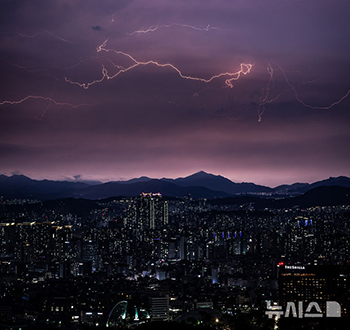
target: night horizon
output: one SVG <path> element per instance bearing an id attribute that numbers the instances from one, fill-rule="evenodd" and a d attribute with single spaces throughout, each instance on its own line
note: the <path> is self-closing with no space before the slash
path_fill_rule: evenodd
<path id="1" fill-rule="evenodd" d="M 0 59 L 2 94 L 0 98 L 0 174 L 23 174 L 33 179 L 118 181 L 147 176 L 153 178 L 171 178 L 184 177 L 200 171 L 223 176 L 235 182 L 251 182 L 271 187 L 298 182 L 313 182 L 339 176 L 350 176 L 349 129 L 350 47 L 348 39 L 350 28 L 347 13 L 350 9 L 348 1 L 340 1 L 335 5 L 329 1 L 287 2 L 268 1 L 262 4 L 251 1 L 188 2 L 152 1 L 142 4 L 135 1 L 104 1 L 97 5 L 92 1 L 56 1 L 45 2 L 3 1 L 1 5 L 0 42 L 2 52 Z"/>
<path id="2" fill-rule="evenodd" d="M 32 176 L 22 173 L 18 171 L 14 171 L 11 173 L 0 173 L 0 175 L 4 175 L 8 177 L 17 176 L 24 176 L 29 178 L 32 180 L 42 181 L 46 180 L 60 182 L 82 182 L 95 184 L 98 183 L 121 182 L 126 182 L 130 180 L 136 179 L 147 178 L 153 180 L 171 179 L 169 180 L 181 179 L 191 177 L 201 173 L 211 176 L 211 175 L 224 178 L 238 184 L 243 183 L 252 183 L 256 185 L 264 186 L 270 188 L 275 188 L 279 186 L 285 185 L 300 184 L 298 183 L 307 184 L 311 184 L 316 182 L 320 182 L 328 179 L 343 178 L 343 177 L 347 178 L 349 177 L 341 175 L 337 176 L 332 176 L 321 178 L 318 180 L 307 182 L 300 181 L 286 182 L 282 182 L 279 184 L 271 186 L 257 182 L 249 181 L 245 181 L 233 180 L 219 173 L 212 173 L 207 171 L 201 170 L 200 170 L 180 176 L 162 176 L 154 177 L 146 175 L 141 175 L 133 177 L 115 177 L 115 179 L 98 179 L 98 176 L 85 176 L 79 175 L 56 177 L 52 178 L 48 177 L 38 177 Z"/>

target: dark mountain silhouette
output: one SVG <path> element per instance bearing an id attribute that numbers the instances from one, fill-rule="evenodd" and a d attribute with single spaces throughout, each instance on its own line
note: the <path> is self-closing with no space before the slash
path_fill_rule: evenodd
<path id="1" fill-rule="evenodd" d="M 325 186 L 339 186 L 346 187 L 350 188 L 350 178 L 344 176 L 341 176 L 337 177 L 331 177 L 328 179 L 316 182 L 311 184 L 310 187 L 311 189 L 316 187 Z"/>
<path id="2" fill-rule="evenodd" d="M 306 208 L 314 206 L 327 206 L 350 205 L 350 188 L 337 186 L 321 186 L 310 190 L 300 196 L 287 198 L 263 198 L 251 196 L 242 196 L 226 198 L 211 201 L 212 204 L 217 205 L 228 205 L 245 206 L 250 205 L 256 209 L 273 208 L 290 208 L 297 207 Z"/>
<path id="3" fill-rule="evenodd" d="M 139 178 L 135 178 L 125 181 L 116 181 L 116 183 L 123 184 L 128 184 L 142 182 L 147 182 L 151 180 L 154 180 L 150 178 L 145 176 L 143 176 Z"/>
<path id="4" fill-rule="evenodd" d="M 159 192 L 165 196 L 174 197 L 181 197 L 190 195 L 194 198 L 220 198 L 229 196 L 228 193 L 216 191 L 203 187 L 194 186 L 192 187 L 182 187 L 172 183 L 156 179 L 151 179 L 144 182 L 129 183 L 129 184 L 114 182 L 110 182 L 97 186 L 89 187 L 75 192 L 71 197 L 87 198 L 92 199 L 100 199 L 115 196 L 137 196 L 144 192 Z"/>
<path id="5" fill-rule="evenodd" d="M 273 192 L 277 194 L 294 195 L 302 194 L 303 193 L 314 188 L 324 186 L 335 186 L 350 187 L 350 178 L 343 176 L 339 176 L 341 177 L 331 177 L 327 179 L 315 182 L 311 184 L 307 183 L 295 183 L 291 185 L 283 185 L 273 188 Z"/>
<path id="6" fill-rule="evenodd" d="M 4 175 L 0 175 L 0 194 L 3 194 L 8 190 L 20 188 L 26 185 L 30 185 L 33 181 L 33 180 L 23 175 L 13 175 L 9 177 Z"/>
<path id="7" fill-rule="evenodd" d="M 257 185 L 253 183 L 235 183 L 228 179 L 222 176 L 210 174 L 203 171 L 200 171 L 184 178 L 170 179 L 161 179 L 164 181 L 171 182 L 184 187 L 195 186 L 199 186 L 218 191 L 222 191 L 231 194 L 261 193 L 262 192 L 268 193 L 272 192 L 272 189 L 268 187 Z"/>
<path id="8" fill-rule="evenodd" d="M 318 187 L 338 186 L 350 188 L 350 178 L 342 176 L 342 177 L 331 178 L 310 184 L 306 183 L 297 183 L 290 185 L 282 185 L 272 189 L 268 187 L 257 185 L 253 183 L 235 183 L 219 175 L 214 175 L 201 171 L 187 177 L 174 179 L 153 179 L 146 177 L 137 178 L 126 181 L 111 182 L 100 184 L 88 184 L 84 182 L 70 181 L 33 180 L 23 175 L 14 175 L 10 177 L 4 175 L 0 175 L 0 196 L 7 198 L 36 199 L 45 200 L 72 197 L 74 198 L 99 199 L 115 196 L 136 196 L 143 192 L 159 192 L 168 197 L 181 197 L 190 195 L 194 198 L 226 198 L 241 195 L 245 195 L 279 197 L 280 201 L 286 200 L 286 197 L 297 196 Z M 246 197 L 240 196 L 240 201 L 253 200 Z M 275 203 L 272 198 L 270 203 Z"/>
<path id="9" fill-rule="evenodd" d="M 296 195 L 300 194 L 305 191 L 310 187 L 310 184 L 308 183 L 293 183 L 295 184 L 287 185 L 288 184 L 278 186 L 273 189 L 273 193 L 275 194 L 286 195 Z"/>
<path id="10" fill-rule="evenodd" d="M 41 180 L 33 180 L 23 175 L 14 175 L 10 177 L 2 175 L 0 177 L 0 195 L 2 195 L 6 198 L 21 198 L 42 199 L 44 200 L 58 198 L 62 197 L 72 191 L 82 189 L 90 186 L 86 183 L 78 182 L 61 181 Z"/>

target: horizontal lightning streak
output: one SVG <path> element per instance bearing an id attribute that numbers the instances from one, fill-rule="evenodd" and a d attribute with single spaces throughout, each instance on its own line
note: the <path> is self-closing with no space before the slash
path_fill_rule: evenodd
<path id="1" fill-rule="evenodd" d="M 94 84 L 102 82 L 105 78 L 109 79 L 113 79 L 121 74 L 129 71 L 139 66 L 154 65 L 161 67 L 168 67 L 172 69 L 177 72 L 180 77 L 184 79 L 209 83 L 218 78 L 227 76 L 232 78 L 225 79 L 225 84 L 232 89 L 233 86 L 232 81 L 238 80 L 242 74 L 246 75 L 252 70 L 253 64 L 240 63 L 240 69 L 236 72 L 224 72 L 213 76 L 207 79 L 203 78 L 184 75 L 177 67 L 170 63 L 160 63 L 156 61 L 151 60 L 147 61 L 140 61 L 136 60 L 133 56 L 125 52 L 112 49 L 105 48 L 108 41 L 107 38 L 101 45 L 97 47 L 97 52 L 105 51 L 106 52 L 112 52 L 116 54 L 124 56 L 130 59 L 134 64 L 130 66 L 125 68 L 121 68 L 118 72 L 113 75 L 109 75 L 107 70 L 102 64 L 102 78 L 88 83 L 81 83 L 72 81 L 66 77 L 65 78 L 66 81 L 72 84 L 77 85 L 85 89 L 87 89 Z"/>
<path id="2" fill-rule="evenodd" d="M 7 100 L 0 102 L 0 105 L 4 105 L 8 104 L 13 105 L 20 104 L 30 99 L 38 99 L 52 102 L 53 103 L 56 105 L 63 106 L 68 106 L 72 108 L 77 108 L 83 106 L 92 106 L 88 104 L 80 104 L 74 105 L 70 103 L 63 102 L 59 102 L 49 97 L 40 96 L 34 95 L 29 95 L 24 98 L 20 100 L 16 101 L 11 101 Z"/>
<path id="3" fill-rule="evenodd" d="M 118 72 L 111 74 L 102 62 L 101 78 L 85 83 L 76 82 L 66 77 L 63 79 L 69 83 L 87 89 L 95 84 L 101 83 L 105 80 L 111 80 L 140 66 L 154 65 L 160 68 L 169 68 L 176 72 L 181 79 L 196 81 L 208 84 L 217 79 L 225 77 L 225 84 L 222 88 L 233 87 L 233 81 L 239 80 L 241 76 L 250 73 L 255 64 L 241 63 L 238 71 L 234 72 L 222 72 L 207 78 L 198 77 L 184 74 L 179 68 L 171 63 L 161 63 L 154 60 L 140 61 L 130 54 L 119 50 L 111 49 L 107 49 L 108 37 L 96 49 L 97 53 L 101 52 L 112 53 L 123 56 L 133 62 L 128 66 L 120 66 L 107 57 L 105 58 Z M 338 100 L 327 106 L 315 106 L 308 104 L 299 98 L 296 86 L 291 84 L 284 70 L 276 64 L 281 71 L 285 81 L 289 88 L 279 93 L 277 96 L 271 97 L 271 91 L 275 86 L 274 68 L 268 62 L 266 69 L 269 77 L 265 88 L 262 88 L 257 110 L 258 114 L 258 121 L 260 122 L 265 111 L 266 105 L 276 102 L 280 97 L 288 92 L 293 91 L 296 100 L 305 107 L 313 109 L 327 110 L 340 103 L 350 95 L 350 90 Z M 46 111 L 51 104 L 76 108 L 82 106 L 90 106 L 87 104 L 82 104 L 74 105 L 70 103 L 58 102 L 51 97 L 47 97 L 34 95 L 30 95 L 18 101 L 6 101 L 0 102 L 0 105 L 11 104 L 19 104 L 30 99 L 39 99 L 49 101 Z M 127 35 L 142 34 L 156 31 L 161 28 L 169 28 L 175 26 L 179 26 L 201 31 L 217 30 L 218 28 L 209 26 L 202 28 L 186 24 L 172 23 L 172 24 L 152 26 L 146 30 L 137 30 Z M 70 41 L 55 35 L 48 31 L 41 31 L 31 35 L 27 35 L 17 32 L 18 35 L 28 38 L 33 38 L 41 34 L 47 34 L 64 42 L 72 43 Z M 36 72 L 49 70 L 50 69 L 36 70 L 30 70 L 22 66 L 11 63 L 13 65 L 28 72 Z M 85 59 L 64 70 L 68 70 L 78 66 L 88 59 Z M 199 96 L 199 92 L 194 95 Z M 230 119 L 238 119 L 234 118 L 227 117 Z M 221 115 L 227 116 L 226 113 Z M 204 107 L 209 110 L 207 106 Z"/>
<path id="4" fill-rule="evenodd" d="M 185 27 L 188 28 L 200 31 L 207 31 L 214 30 L 218 30 L 218 28 L 216 27 L 211 27 L 208 23 L 207 27 L 203 28 L 198 27 L 186 24 L 175 23 L 164 25 L 158 25 L 152 26 L 145 30 L 137 30 L 133 32 L 126 34 L 130 36 L 136 34 L 144 34 L 148 33 L 153 32 L 161 28 L 169 28 L 175 26 Z"/>
<path id="5" fill-rule="evenodd" d="M 15 63 L 9 62 L 8 62 L 9 64 L 18 68 L 26 71 L 30 73 L 38 73 L 52 70 L 56 70 L 67 71 L 77 67 L 81 64 L 90 60 L 93 60 L 97 58 L 92 57 L 90 58 L 82 59 L 77 62 L 77 63 L 72 65 L 69 67 L 50 67 L 42 69 L 29 69 L 26 67 Z"/>
<path id="6" fill-rule="evenodd" d="M 225 80 L 226 85 L 232 88 L 233 86 L 231 81 L 239 79 L 241 74 L 246 74 L 250 72 L 253 64 L 249 64 L 241 63 L 240 66 L 240 70 L 236 72 L 230 73 L 232 72 L 224 72 L 213 76 L 208 79 L 190 76 L 184 75 L 177 67 L 170 63 L 160 63 L 156 61 L 151 60 L 144 62 L 138 61 L 129 54 L 120 51 L 112 50 L 106 50 L 108 51 L 112 51 L 118 54 L 124 55 L 128 57 L 136 63 L 127 68 L 122 69 L 115 74 L 106 78 L 112 79 L 120 74 L 131 70 L 138 66 L 143 65 L 143 66 L 152 64 L 161 67 L 169 67 L 176 71 L 181 78 L 191 80 L 204 82 L 209 83 L 215 79 L 225 76 L 233 77 Z"/>
<path id="7" fill-rule="evenodd" d="M 73 85 L 76 85 L 85 89 L 87 89 L 91 86 L 97 83 L 100 83 L 107 78 L 108 79 L 110 79 L 108 75 L 108 73 L 106 69 L 102 63 L 102 78 L 88 83 L 82 83 L 76 82 L 71 80 L 66 77 L 64 78 L 66 82 L 67 82 Z"/>
<path id="8" fill-rule="evenodd" d="M 40 34 L 47 34 L 61 41 L 68 43 L 72 43 L 72 41 L 65 39 L 52 33 L 51 32 L 46 30 L 47 31 L 40 31 L 32 35 L 28 35 L 17 32 L 18 35 L 22 37 L 29 38 L 34 38 Z"/>

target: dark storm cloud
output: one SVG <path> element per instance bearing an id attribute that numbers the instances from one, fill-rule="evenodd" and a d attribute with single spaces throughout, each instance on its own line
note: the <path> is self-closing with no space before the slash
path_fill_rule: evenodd
<path id="1" fill-rule="evenodd" d="M 324 107 L 338 100 L 348 92 L 350 85 L 349 3 L 345 1 L 234 1 L 109 1 L 3 1 L 0 5 L 0 33 L 1 102 L 7 100 L 18 101 L 30 95 L 40 95 L 67 104 L 62 106 L 46 100 L 30 99 L 15 105 L 4 104 L 0 106 L 1 172 L 11 173 L 15 168 L 29 175 L 54 178 L 78 175 L 107 179 L 145 175 L 174 177 L 202 169 L 227 176 L 240 181 L 254 181 L 271 185 L 289 181 L 308 181 L 332 175 L 350 175 L 348 144 L 349 98 L 329 110 L 312 109 L 300 103 Z M 216 79 L 209 84 L 184 79 L 171 67 L 159 67 L 153 64 L 139 66 L 112 79 L 103 79 L 104 69 L 110 76 L 136 63 L 131 58 L 113 50 L 124 52 L 143 62 L 151 60 L 175 65 L 183 74 L 207 79 L 218 73 L 239 71 L 241 62 L 254 64 L 251 72 L 232 82 L 234 88 L 225 88 L 225 78 Z M 76 84 L 97 82 L 85 90 Z M 275 70 L 270 86 L 268 64 Z M 96 50 L 104 43 L 109 52 Z M 258 124 L 259 112 L 263 122 Z M 297 93 L 288 84 L 295 86 Z"/>

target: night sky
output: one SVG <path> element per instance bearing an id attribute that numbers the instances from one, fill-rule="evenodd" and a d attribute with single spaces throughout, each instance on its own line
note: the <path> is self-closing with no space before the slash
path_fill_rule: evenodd
<path id="1" fill-rule="evenodd" d="M 286 183 L 314 181 L 340 175 L 350 176 L 350 18 L 350 2 L 346 0 L 226 0 L 175 0 L 126 1 L 122 0 L 57 0 L 19 1 L 1 0 L 0 5 L 0 85 L 0 173 L 8 175 L 20 173 L 38 179 L 73 180 L 77 179 L 120 180 L 144 175 L 157 178 L 186 176 L 200 170 L 225 176 L 236 182 L 253 182 L 270 186 Z"/>

